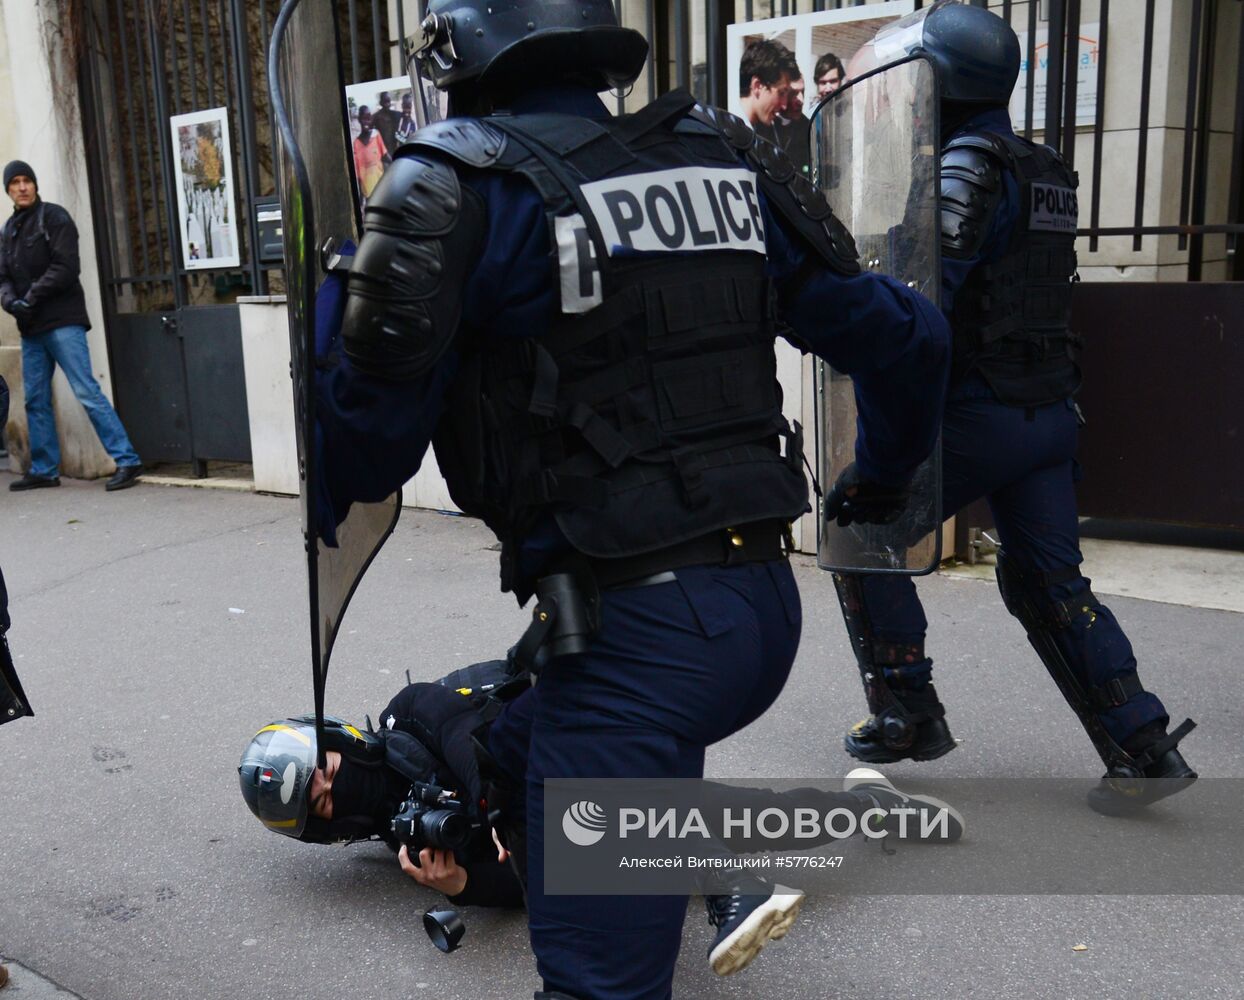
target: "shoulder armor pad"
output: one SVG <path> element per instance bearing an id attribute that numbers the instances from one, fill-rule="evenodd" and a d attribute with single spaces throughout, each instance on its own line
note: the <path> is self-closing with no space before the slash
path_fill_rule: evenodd
<path id="1" fill-rule="evenodd" d="M 507 136 L 477 118 L 454 118 L 425 126 L 417 130 L 412 139 L 402 146 L 402 150 L 421 147 L 436 149 L 471 167 L 482 168 L 490 166 L 498 160 L 504 151 Z"/>
<path id="2" fill-rule="evenodd" d="M 968 149 L 978 150 L 984 153 L 991 153 L 996 157 L 1002 159 L 1006 157 L 1006 150 L 1004 145 L 990 136 L 973 133 L 965 133 L 954 138 L 946 144 L 943 150 L 943 156 L 951 150 Z"/>
<path id="3" fill-rule="evenodd" d="M 409 782 L 428 781 L 432 775 L 444 766 L 419 738 L 402 730 L 393 729 L 384 731 L 384 762 Z"/>
<path id="4" fill-rule="evenodd" d="M 475 192 L 462 187 L 452 166 L 436 158 L 422 159 L 407 155 L 394 161 L 372 193 L 365 212 L 364 233 L 350 270 L 343 326 L 343 349 L 354 367 L 365 374 L 389 380 L 410 380 L 430 370 L 443 356 L 455 338 L 460 317 L 464 283 L 484 237 L 486 222 L 483 202 Z"/>
<path id="5" fill-rule="evenodd" d="M 761 171 L 772 181 L 779 184 L 785 184 L 797 173 L 794 164 L 780 147 L 761 136 L 753 134 L 753 143 L 747 154 L 748 161 Z"/>
<path id="6" fill-rule="evenodd" d="M 1002 155 L 994 143 L 985 137 L 969 135 L 960 137 L 947 144 L 941 156 L 940 199 L 943 251 L 952 257 L 961 259 L 973 256 L 983 244 L 1002 194 Z"/>
<path id="7" fill-rule="evenodd" d="M 732 147 L 741 152 L 749 150 L 755 138 L 755 134 L 747 123 L 741 118 L 723 109 L 697 104 L 687 116 L 692 119 L 713 126 Z"/>
<path id="8" fill-rule="evenodd" d="M 708 135 L 717 136 L 721 134 L 720 130 L 708 122 L 689 114 L 674 125 L 673 131 L 680 134 Z"/>
<path id="9" fill-rule="evenodd" d="M 382 231 L 411 236 L 441 235 L 451 229 L 460 211 L 462 196 L 461 186 L 453 167 L 435 158 L 424 159 L 408 155 L 393 161 L 369 197 L 364 213 L 364 231 Z"/>
<path id="10" fill-rule="evenodd" d="M 748 162 L 759 169 L 760 185 L 771 208 L 833 269 L 844 274 L 857 274 L 860 270 L 857 248 L 849 231 L 834 214 L 824 194 L 796 171 L 794 164 L 780 147 L 758 136 L 754 136 L 754 142 L 747 156 Z"/>
<path id="11" fill-rule="evenodd" d="M 854 274 L 860 271 L 857 249 L 850 232 L 834 215 L 823 193 L 798 173 L 793 163 L 781 148 L 761 137 L 741 118 L 721 109 L 697 105 L 687 117 L 715 126 L 724 138 L 758 173 L 761 187 L 770 206 L 828 265 L 841 273 Z"/>

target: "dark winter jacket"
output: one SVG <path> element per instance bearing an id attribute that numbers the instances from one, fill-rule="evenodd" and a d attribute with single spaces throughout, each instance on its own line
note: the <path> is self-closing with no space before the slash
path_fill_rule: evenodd
<path id="1" fill-rule="evenodd" d="M 407 686 L 392 699 L 380 715 L 382 729 L 388 732 L 402 732 L 414 737 L 428 753 L 424 779 L 458 791 L 467 801 L 480 798 L 480 779 L 470 734 L 482 722 L 471 701 L 443 684 L 415 683 Z M 468 884 L 461 894 L 449 898 L 454 904 L 520 908 L 523 904 L 522 889 L 510 866 L 495 861 L 490 835 L 482 830 L 466 864 Z"/>
<path id="2" fill-rule="evenodd" d="M 30 208 L 15 211 L 0 231 L 0 308 L 11 313 L 14 301 L 24 299 L 32 308 L 14 313 L 22 336 L 39 334 L 61 327 L 79 325 L 90 329 L 83 290 L 80 280 L 79 236 L 75 225 L 65 208 L 38 199 Z"/>

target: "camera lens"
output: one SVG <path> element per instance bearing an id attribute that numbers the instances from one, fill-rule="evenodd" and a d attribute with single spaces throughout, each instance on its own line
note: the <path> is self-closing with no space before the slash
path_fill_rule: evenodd
<path id="1" fill-rule="evenodd" d="M 466 846 L 471 832 L 471 824 L 468 818 L 460 812 L 446 809 L 435 809 L 424 812 L 419 818 L 420 831 L 424 842 L 432 847 L 448 850 L 460 849 Z"/>

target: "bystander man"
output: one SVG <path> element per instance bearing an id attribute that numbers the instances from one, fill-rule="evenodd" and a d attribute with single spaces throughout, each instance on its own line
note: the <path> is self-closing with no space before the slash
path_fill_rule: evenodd
<path id="1" fill-rule="evenodd" d="M 75 395 L 85 409 L 105 450 L 116 463 L 116 472 L 105 485 L 108 492 L 132 486 L 142 472 L 142 464 L 116 412 L 103 393 L 92 372 L 86 333 L 90 326 L 79 271 L 78 232 L 66 209 L 39 198 L 36 174 L 28 164 L 16 159 L 5 166 L 3 174 L 5 189 L 14 204 L 14 212 L 0 232 L 0 307 L 15 317 L 21 334 L 23 380 L 31 459 L 27 473 L 9 485 L 12 491 L 59 486 L 60 452 L 52 403 L 52 378 L 57 364 L 64 372 Z"/>

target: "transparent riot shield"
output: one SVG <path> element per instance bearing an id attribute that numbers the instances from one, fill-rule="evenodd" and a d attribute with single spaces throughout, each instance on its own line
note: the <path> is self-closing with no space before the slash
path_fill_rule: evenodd
<path id="1" fill-rule="evenodd" d="M 896 278 L 938 303 L 940 284 L 939 157 L 936 83 L 933 64 L 923 57 L 913 57 L 876 69 L 851 81 L 817 108 L 812 120 L 814 178 L 838 216 L 854 234 L 863 267 Z M 916 575 L 932 571 L 940 558 L 941 485 L 939 444 L 912 479 L 910 504 L 897 522 L 888 525 L 854 524 L 843 527 L 821 515 L 818 520 L 818 563 L 823 569 L 846 572 L 886 572 Z M 857 410 L 850 377 L 817 362 L 817 455 L 819 481 L 830 486 L 855 456 Z"/>
<path id="2" fill-rule="evenodd" d="M 318 456 L 316 451 L 315 394 L 316 293 L 324 277 L 321 250 L 331 238 L 339 248 L 346 240 L 357 241 L 360 226 L 349 157 L 349 137 L 334 0 L 285 0 L 274 28 L 267 60 L 272 101 L 279 134 L 279 186 L 282 208 L 294 403 L 304 534 L 307 554 L 311 643 L 317 735 L 322 737 L 325 682 L 332 648 L 346 607 L 370 563 L 394 529 L 400 510 L 400 491 L 379 503 L 353 505 L 346 520 L 336 528 L 337 547 L 327 547 L 317 535 L 322 516 L 317 508 Z M 322 764 L 324 739 L 318 739 Z"/>

